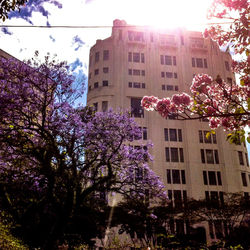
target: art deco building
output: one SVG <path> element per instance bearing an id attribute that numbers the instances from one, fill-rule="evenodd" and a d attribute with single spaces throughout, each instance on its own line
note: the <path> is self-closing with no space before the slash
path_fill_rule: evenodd
<path id="1" fill-rule="evenodd" d="M 88 91 L 87 104 L 95 106 L 96 110 L 104 111 L 111 107 L 115 109 L 120 108 L 131 111 L 131 114 L 142 129 L 142 140 L 135 143 L 139 144 L 149 140 L 153 142 L 154 146 L 150 151 L 154 158 L 151 167 L 164 183 L 169 197 L 175 202 L 191 197 L 197 199 L 223 199 L 223 193 L 241 192 L 246 196 L 250 195 L 250 170 L 246 146 L 229 144 L 225 139 L 225 135 L 222 130 L 217 130 L 215 135 L 206 139 L 206 134 L 209 129 L 208 122 L 203 120 L 181 121 L 177 120 L 173 117 L 163 118 L 156 112 L 146 112 L 141 108 L 140 103 L 143 96 L 148 95 L 154 95 L 160 98 L 170 96 L 176 93 L 189 92 L 190 87 L 194 74 L 205 73 L 213 77 L 219 75 L 229 82 L 235 81 L 235 75 L 230 71 L 231 59 L 230 53 L 221 52 L 216 43 L 208 39 L 204 39 L 201 33 L 180 29 L 164 31 L 157 31 L 152 29 L 127 25 L 125 21 L 115 20 L 112 29 L 112 35 L 104 40 L 97 40 L 95 45 L 90 49 Z"/>

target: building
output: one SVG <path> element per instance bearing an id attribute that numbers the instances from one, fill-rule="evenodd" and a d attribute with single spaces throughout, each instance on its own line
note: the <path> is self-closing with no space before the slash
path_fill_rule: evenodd
<path id="1" fill-rule="evenodd" d="M 115 20 L 112 29 L 112 35 L 104 40 L 97 40 L 95 45 L 90 49 L 88 90 L 87 105 L 94 105 L 97 111 L 104 111 L 111 107 L 131 111 L 131 114 L 142 129 L 142 141 L 152 140 L 154 146 L 150 151 L 154 158 L 151 167 L 161 178 L 165 185 L 169 196 L 174 202 L 191 197 L 195 199 L 223 199 L 223 193 L 243 192 L 245 196 L 250 196 L 250 170 L 246 145 L 231 145 L 225 139 L 225 135 L 222 130 L 217 130 L 215 135 L 206 139 L 206 132 L 210 130 L 207 121 L 194 120 L 190 121 L 180 121 L 171 116 L 164 120 L 157 112 L 145 112 L 140 105 L 141 98 L 146 95 L 154 95 L 160 97 L 171 96 L 176 93 L 189 92 L 190 85 L 194 74 L 205 73 L 214 77 L 219 75 L 228 81 L 235 81 L 235 75 L 230 71 L 231 57 L 228 52 L 221 52 L 216 43 L 211 40 L 203 38 L 201 32 L 194 32 L 181 29 L 162 31 L 153 30 L 146 27 L 137 27 L 128 25 L 125 21 Z"/>

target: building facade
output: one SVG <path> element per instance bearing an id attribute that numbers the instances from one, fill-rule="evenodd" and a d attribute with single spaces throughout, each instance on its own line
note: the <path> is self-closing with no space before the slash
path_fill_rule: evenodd
<path id="1" fill-rule="evenodd" d="M 158 31 L 143 27 L 129 26 L 125 21 L 115 20 L 112 29 L 112 35 L 104 40 L 97 40 L 95 45 L 90 49 L 88 90 L 87 105 L 94 105 L 97 111 L 104 111 L 111 107 L 114 109 L 118 108 L 128 110 L 142 129 L 142 139 L 134 144 L 139 144 L 148 141 L 152 141 L 154 146 L 150 151 L 154 159 L 150 166 L 164 183 L 169 197 L 174 201 L 182 200 L 191 197 L 195 199 L 223 199 L 223 193 L 230 193 L 241 192 L 246 196 L 250 195 L 250 170 L 246 146 L 229 144 L 225 139 L 225 133 L 219 129 L 210 138 L 206 138 L 206 134 L 209 129 L 208 122 L 199 120 L 185 121 L 176 120 L 175 117 L 162 118 L 157 112 L 146 112 L 141 108 L 140 103 L 143 96 L 169 97 L 176 93 L 189 92 L 190 87 L 194 74 L 205 73 L 213 77 L 219 76 L 228 81 L 235 81 L 235 75 L 230 71 L 231 57 L 229 53 L 220 51 L 216 43 L 209 39 L 203 39 L 201 32 L 194 32 L 181 29 L 162 31 Z"/>

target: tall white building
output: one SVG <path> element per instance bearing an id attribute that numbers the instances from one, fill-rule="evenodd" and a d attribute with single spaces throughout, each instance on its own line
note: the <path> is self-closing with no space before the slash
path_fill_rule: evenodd
<path id="1" fill-rule="evenodd" d="M 98 111 L 104 111 L 111 107 L 129 110 L 143 131 L 142 141 L 134 142 L 138 144 L 151 139 L 154 145 L 150 152 L 154 158 L 151 167 L 165 184 L 169 197 L 175 201 L 189 197 L 197 199 L 223 199 L 223 192 L 242 192 L 246 196 L 250 195 L 250 170 L 246 146 L 229 144 L 225 139 L 225 134 L 220 129 L 208 140 L 205 135 L 209 129 L 208 122 L 199 120 L 187 121 L 180 121 L 170 117 L 165 119 L 155 112 L 145 112 L 139 104 L 144 95 L 154 95 L 160 98 L 170 96 L 176 93 L 189 92 L 190 87 L 194 74 L 205 73 L 213 77 L 219 75 L 228 81 L 235 81 L 235 75 L 230 71 L 231 57 L 227 52 L 221 52 L 216 43 L 209 39 L 203 39 L 201 32 L 194 32 L 180 29 L 163 31 L 159 31 L 143 27 L 129 26 L 125 21 L 115 20 L 113 26 L 111 36 L 104 40 L 97 40 L 95 45 L 90 49 L 88 91 L 87 104 L 95 106 Z"/>

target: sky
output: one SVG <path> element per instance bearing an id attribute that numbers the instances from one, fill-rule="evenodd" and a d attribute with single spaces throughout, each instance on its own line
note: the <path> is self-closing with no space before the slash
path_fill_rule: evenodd
<path id="1" fill-rule="evenodd" d="M 18 25 L 41 26 L 46 26 L 49 28 L 34 28 L 0 27 L 0 48 L 12 55 L 22 60 L 31 58 L 37 49 L 41 56 L 49 52 L 53 55 L 56 54 L 59 60 L 66 61 L 71 65 L 76 75 L 80 79 L 87 75 L 89 50 L 95 43 L 97 39 L 103 39 L 111 35 L 111 27 L 114 19 L 121 19 L 132 25 L 146 25 L 163 28 L 184 27 L 194 30 L 203 30 L 206 22 L 206 15 L 207 9 L 212 0 L 107 0 L 76 0 L 72 1 L 66 0 L 29 0 L 20 12 L 16 11 L 9 13 L 9 18 L 4 22 L 0 21 L 0 25 Z M 56 25 L 75 26 L 109 26 L 102 28 L 80 28 L 76 29 L 68 28 L 52 28 Z"/>

